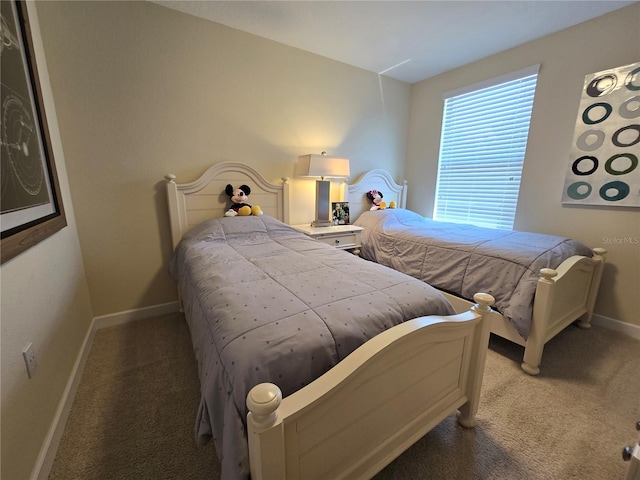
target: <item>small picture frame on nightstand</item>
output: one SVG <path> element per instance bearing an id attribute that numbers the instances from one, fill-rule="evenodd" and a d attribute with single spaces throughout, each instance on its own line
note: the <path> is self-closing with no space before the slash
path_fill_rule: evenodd
<path id="1" fill-rule="evenodd" d="M 332 225 L 350 225 L 349 207 L 349 202 L 332 202 Z"/>

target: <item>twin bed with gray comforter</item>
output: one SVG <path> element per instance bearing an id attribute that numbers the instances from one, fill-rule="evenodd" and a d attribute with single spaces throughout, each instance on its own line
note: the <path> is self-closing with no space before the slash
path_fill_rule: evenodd
<path id="1" fill-rule="evenodd" d="M 591 257 L 592 253 L 588 247 L 578 241 L 563 237 L 545 234 L 484 228 L 466 224 L 458 224 L 431 220 L 407 209 L 388 209 L 363 212 L 354 224 L 363 227 L 361 256 L 418 278 L 442 290 L 470 300 L 477 291 L 490 292 L 496 300 L 494 307 L 512 323 L 524 339 L 528 338 L 530 332 L 534 296 L 541 268 L 555 269 L 564 261 L 575 255 Z"/>
<path id="2" fill-rule="evenodd" d="M 191 229 L 178 244 L 171 261 L 170 272 L 178 284 L 197 359 L 202 393 L 196 430 L 197 440 L 203 443 L 213 438 L 223 467 L 223 479 L 248 478 L 249 462 L 246 432 L 246 397 L 252 387 L 264 382 L 276 383 L 286 397 L 325 373 L 365 342 L 382 332 L 409 319 L 429 315 L 449 315 L 455 313 L 443 295 L 424 282 L 316 241 L 268 215 L 257 217 L 226 217 L 209 220 Z"/>
<path id="3" fill-rule="evenodd" d="M 355 224 L 363 227 L 361 253 L 364 257 L 381 263 L 425 281 L 441 290 L 458 311 L 464 311 L 474 302 L 470 301 L 473 290 L 489 293 L 496 298 L 496 310 L 490 316 L 491 332 L 524 347 L 522 370 L 531 375 L 539 374 L 544 345 L 565 328 L 575 322 L 581 328 L 589 328 L 606 258 L 606 249 L 599 247 L 591 249 L 577 241 L 552 235 L 490 229 L 435 221 L 406 210 L 407 181 L 397 184 L 387 170 L 373 169 L 363 174 L 348 187 L 351 218 L 356 219 Z M 396 203 L 399 209 L 369 211 L 371 204 L 366 194 L 373 189 L 384 193 L 384 201 Z"/>

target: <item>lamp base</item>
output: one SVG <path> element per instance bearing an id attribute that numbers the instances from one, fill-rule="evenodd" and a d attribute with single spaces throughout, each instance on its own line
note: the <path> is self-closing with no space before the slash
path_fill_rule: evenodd
<path id="1" fill-rule="evenodd" d="M 332 222 L 328 221 L 325 221 L 315 220 L 311 222 L 311 226 L 316 228 L 321 227 L 327 227 L 332 225 Z"/>
<path id="2" fill-rule="evenodd" d="M 316 206 L 315 219 L 311 225 L 313 227 L 326 227 L 331 225 L 330 200 L 330 181 L 326 180 L 318 180 L 316 183 Z"/>

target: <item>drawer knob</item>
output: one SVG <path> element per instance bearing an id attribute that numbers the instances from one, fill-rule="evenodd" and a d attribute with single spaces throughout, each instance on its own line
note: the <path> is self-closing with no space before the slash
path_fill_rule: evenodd
<path id="1" fill-rule="evenodd" d="M 338 239 L 336 239 L 335 242 L 336 245 L 340 243 L 340 240 Z"/>
<path id="2" fill-rule="evenodd" d="M 623 448 L 622 455 L 623 461 L 630 461 L 633 455 L 633 449 L 631 446 L 627 446 Z"/>

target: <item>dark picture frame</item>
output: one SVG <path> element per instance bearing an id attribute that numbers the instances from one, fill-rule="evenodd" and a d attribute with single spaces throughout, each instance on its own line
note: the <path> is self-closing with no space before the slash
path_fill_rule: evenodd
<path id="1" fill-rule="evenodd" d="M 350 223 L 349 202 L 332 202 L 332 225 L 349 225 Z"/>
<path id="2" fill-rule="evenodd" d="M 63 205 L 43 99 L 26 2 L 21 0 L 2 0 L 0 13 L 2 22 L 2 44 L 0 52 L 0 100 L 1 114 L 0 118 L 1 178 L 0 191 L 1 263 L 8 261 L 65 227 L 67 222 Z"/>

